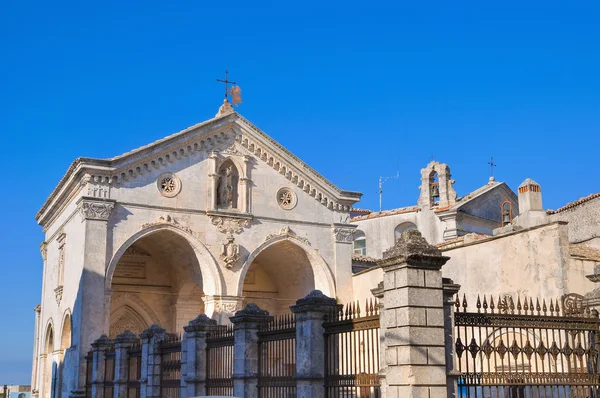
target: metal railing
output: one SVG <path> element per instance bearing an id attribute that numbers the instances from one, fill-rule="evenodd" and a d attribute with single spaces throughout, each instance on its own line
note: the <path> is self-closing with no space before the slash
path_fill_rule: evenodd
<path id="1" fill-rule="evenodd" d="M 140 385 L 141 371 L 142 359 L 141 361 L 142 349 L 141 344 L 142 343 L 138 343 L 131 345 L 127 352 L 127 398 L 140 398 Z"/>
<path id="2" fill-rule="evenodd" d="M 219 395 L 224 396 L 233 395 L 233 381 L 232 377 L 233 371 L 233 356 L 234 342 L 233 325 L 219 326 L 209 333 L 206 340 L 206 366 L 207 370 L 206 379 L 206 393 L 209 395 Z"/>
<path id="3" fill-rule="evenodd" d="M 362 311 L 358 302 L 348 304 L 344 307 L 340 306 L 340 311 L 330 315 L 328 321 L 324 323 L 326 364 L 325 373 L 325 387 L 326 397 L 334 398 L 341 397 L 366 398 L 377 398 L 381 397 L 379 376 L 378 376 L 380 359 L 379 354 L 380 325 L 379 316 L 379 307 L 376 301 L 368 300 L 365 304 L 364 311 Z"/>
<path id="4" fill-rule="evenodd" d="M 114 345 L 113 345 L 105 351 L 105 356 L 104 362 L 105 362 L 103 386 L 104 393 L 103 397 L 112 397 L 114 394 L 115 363 L 115 354 Z"/>
<path id="5" fill-rule="evenodd" d="M 167 334 L 165 338 L 162 342 L 160 348 L 161 358 L 160 371 L 160 396 L 163 398 L 179 398 L 181 390 L 181 336 L 176 334 Z"/>
<path id="6" fill-rule="evenodd" d="M 458 382 L 458 397 L 508 396 L 513 397 L 598 397 L 600 393 L 600 374 L 598 366 L 598 351 L 600 347 L 600 322 L 597 311 L 591 311 L 584 303 L 582 296 L 571 294 L 559 300 L 544 300 L 506 296 L 499 297 L 496 301 L 491 297 L 477 298 L 474 311 L 470 311 L 466 298 L 456 298 L 454 319 L 455 333 L 455 353 L 457 358 Z"/>
<path id="7" fill-rule="evenodd" d="M 272 321 L 262 325 L 258 335 L 259 367 L 258 386 L 259 398 L 289 398 L 296 397 L 296 382 L 294 378 L 296 367 L 296 326 L 294 314 L 287 314 L 274 317 Z"/>

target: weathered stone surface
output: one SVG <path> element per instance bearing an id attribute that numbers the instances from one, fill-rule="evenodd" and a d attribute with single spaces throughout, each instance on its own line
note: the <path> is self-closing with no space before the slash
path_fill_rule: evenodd
<path id="1" fill-rule="evenodd" d="M 115 340 L 116 343 L 130 343 L 135 342 L 139 339 L 138 338 L 134 333 L 128 330 L 127 330 L 117 336 Z"/>
<path id="2" fill-rule="evenodd" d="M 153 336 L 157 335 L 161 335 L 166 333 L 166 330 L 159 325 L 157 324 L 153 324 L 148 328 L 141 333 L 140 337 L 144 339 L 152 338 Z"/>
<path id="3" fill-rule="evenodd" d="M 204 314 L 199 314 L 196 318 L 189 322 L 187 326 L 184 327 L 185 332 L 201 331 L 210 329 L 217 325 L 217 321 L 210 318 Z"/>
<path id="4" fill-rule="evenodd" d="M 325 295 L 319 290 L 314 290 L 305 297 L 297 300 L 296 304 L 290 307 L 291 311 L 295 313 L 312 311 L 325 312 L 329 312 L 338 305 L 336 300 Z"/>

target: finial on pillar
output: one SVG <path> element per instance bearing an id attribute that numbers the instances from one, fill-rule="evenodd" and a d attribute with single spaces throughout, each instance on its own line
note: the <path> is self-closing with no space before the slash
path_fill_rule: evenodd
<path id="1" fill-rule="evenodd" d="M 435 246 L 428 243 L 418 230 L 408 230 L 403 232 L 400 239 L 398 239 L 395 245 L 383 253 L 383 258 L 377 263 L 380 267 L 384 268 L 389 266 L 393 266 L 405 263 L 412 265 L 418 264 L 423 267 L 439 268 L 449 260 L 449 257 L 442 255 L 440 250 Z"/>

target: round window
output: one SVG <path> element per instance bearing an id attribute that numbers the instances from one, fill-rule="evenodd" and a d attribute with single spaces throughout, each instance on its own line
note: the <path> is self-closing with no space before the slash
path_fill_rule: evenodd
<path id="1" fill-rule="evenodd" d="M 280 207 L 286 210 L 292 210 L 296 205 L 297 201 L 297 197 L 294 192 L 292 192 L 289 188 L 285 187 L 280 189 L 277 193 L 277 200 Z"/>
<path id="2" fill-rule="evenodd" d="M 174 197 L 180 192 L 181 188 L 181 182 L 178 177 L 171 173 L 164 173 L 157 179 L 157 186 L 159 191 L 163 196 L 168 197 Z"/>

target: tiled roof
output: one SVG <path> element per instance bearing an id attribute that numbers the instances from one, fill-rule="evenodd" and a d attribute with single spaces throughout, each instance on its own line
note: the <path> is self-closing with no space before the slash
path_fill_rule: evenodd
<path id="1" fill-rule="evenodd" d="M 358 254 L 356 253 L 352 253 L 352 261 L 361 262 L 376 263 L 378 260 L 372 257 L 367 256 Z"/>
<path id="2" fill-rule="evenodd" d="M 600 250 L 588 246 L 582 245 L 569 245 L 569 254 L 573 257 L 580 259 L 590 260 L 593 261 L 600 262 Z"/>
<path id="3" fill-rule="evenodd" d="M 354 207 L 350 209 L 350 212 L 367 214 L 372 213 L 372 211 L 367 209 L 355 208 Z"/>
<path id="4" fill-rule="evenodd" d="M 438 243 L 435 245 L 439 248 L 444 248 L 444 247 L 459 243 L 462 243 L 464 240 L 464 236 L 460 236 L 462 237 L 459 237 L 447 240 L 443 242 Z"/>
<path id="5" fill-rule="evenodd" d="M 400 208 L 397 209 L 387 210 L 379 212 L 372 212 L 368 214 L 355 217 L 351 218 L 350 222 L 353 222 L 382 217 L 405 213 L 416 212 L 421 209 L 417 206 L 412 206 L 408 207 Z"/>
<path id="6" fill-rule="evenodd" d="M 547 210 L 547 212 L 546 213 L 550 215 L 562 212 L 571 209 L 596 198 L 600 197 L 600 193 L 595 193 L 583 198 L 580 198 L 579 200 L 569 203 L 566 205 L 556 210 Z"/>

